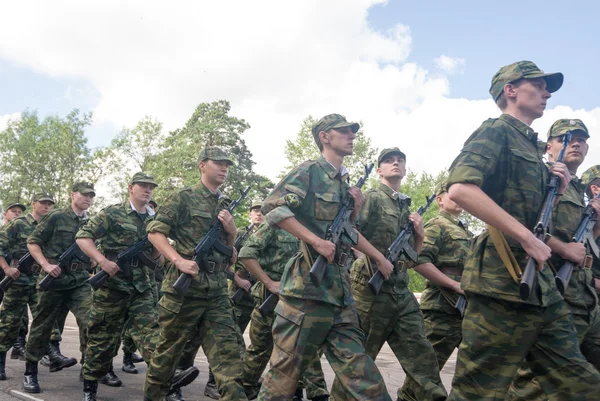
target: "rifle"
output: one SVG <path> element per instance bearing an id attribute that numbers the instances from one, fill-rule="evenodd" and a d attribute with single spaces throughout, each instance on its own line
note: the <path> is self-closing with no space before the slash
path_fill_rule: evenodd
<path id="1" fill-rule="evenodd" d="M 123 271 L 124 275 L 129 277 L 132 276 L 131 265 L 125 263 L 143 253 L 148 243 L 148 237 L 147 235 L 130 247 L 118 254 L 115 262 L 121 271 Z M 94 290 L 96 290 L 103 286 L 109 277 L 109 274 L 101 269 L 98 273 L 91 277 L 88 281 Z"/>
<path id="2" fill-rule="evenodd" d="M 88 264 L 90 260 L 88 256 L 83 253 L 75 242 L 60 255 L 57 264 L 60 267 L 61 271 L 65 269 L 72 260 L 73 258 L 77 258 L 81 261 Z M 54 277 L 48 274 L 39 282 L 39 290 L 44 291 L 50 289 L 55 279 Z"/>
<path id="3" fill-rule="evenodd" d="M 340 265 L 345 265 L 348 255 L 341 251 L 343 239 L 345 238 L 353 244 L 357 244 L 358 240 L 358 234 L 349 221 L 354 208 L 354 201 L 351 196 L 347 196 L 333 222 L 328 229 L 326 235 L 325 239 L 335 244 L 336 248 L 336 253 L 335 258 L 338 260 Z M 328 263 L 327 259 L 320 254 L 310 270 L 310 278 L 314 286 L 319 287 L 324 277 Z M 372 163 L 365 167 L 365 175 L 359 179 L 355 186 L 360 189 L 364 184 L 375 164 Z"/>
<path id="4" fill-rule="evenodd" d="M 265 318 L 269 316 L 270 314 L 275 308 L 277 304 L 279 299 L 278 295 L 271 293 L 269 293 L 269 295 L 264 302 L 260 305 L 259 309 L 258 309 L 262 317 Z"/>
<path id="5" fill-rule="evenodd" d="M 234 246 L 238 252 L 241 248 L 246 239 L 253 229 L 255 224 L 250 224 L 247 228 L 245 232 L 236 239 Z M 241 288 L 238 288 L 232 297 L 232 301 L 237 304 L 246 296 L 250 294 Z M 253 286 L 256 282 L 256 279 L 251 275 L 253 274 L 248 273 L 248 279 Z"/>
<path id="6" fill-rule="evenodd" d="M 554 206 L 560 181 L 559 176 L 553 175 L 550 180 L 548 187 L 549 191 L 544 202 L 539 218 L 538 222 L 532 230 L 535 236 L 541 241 L 545 241 L 545 237 L 548 231 L 548 226 Z M 519 290 L 521 299 L 526 300 L 530 297 L 531 290 L 534 286 L 537 278 L 536 271 L 536 261 L 530 257 L 528 261 L 522 276 Z M 562 162 L 572 135 L 571 130 L 563 136 L 563 146 L 558 157 L 557 162 Z"/>
<path id="7" fill-rule="evenodd" d="M 207 256 L 214 250 L 229 258 L 233 257 L 233 248 L 222 243 L 218 238 L 223 230 L 223 226 L 220 220 L 216 218 L 210 229 L 200 242 L 195 246 L 194 253 L 192 260 L 196 262 L 200 268 L 206 271 L 208 270 L 206 266 L 208 261 Z M 192 276 L 186 273 L 182 273 L 172 287 L 180 294 L 185 295 L 188 291 L 192 280 Z M 240 197 L 236 200 L 232 202 L 227 210 L 232 214 L 235 209 L 244 199 L 250 190 L 250 185 L 244 190 L 240 190 Z"/>
<path id="8" fill-rule="evenodd" d="M 414 226 L 412 221 L 408 221 L 396 238 L 389 247 L 387 251 L 387 260 L 391 262 L 395 270 L 395 266 L 400 256 L 404 255 L 412 261 L 416 262 L 418 258 L 418 254 L 416 252 L 408 242 L 414 231 Z M 369 281 L 368 283 L 371 290 L 374 295 L 378 295 L 384 281 L 384 277 L 380 271 L 378 270 Z M 436 197 L 435 193 L 426 199 L 426 204 L 418 209 L 417 213 L 422 216 Z"/>
<path id="9" fill-rule="evenodd" d="M 597 219 L 597 216 L 593 208 L 588 204 L 584 210 L 582 219 L 572 240 L 572 242 L 581 243 L 587 243 L 597 259 L 600 256 L 598 247 L 592 235 L 592 232 Z M 556 285 L 560 293 L 563 294 L 568 286 L 575 264 L 570 261 L 565 261 L 555 278 Z M 600 193 L 595 197 L 600 199 Z"/>
<path id="10" fill-rule="evenodd" d="M 462 295 L 460 295 L 455 305 L 455 307 L 460 313 L 462 318 L 464 315 L 466 304 L 466 298 Z"/>
<path id="11" fill-rule="evenodd" d="M 35 261 L 31 255 L 28 251 L 24 256 L 20 258 L 18 262 L 17 269 L 22 273 L 29 269 Z M 0 283 L 0 288 L 4 291 L 8 290 L 12 284 L 15 280 L 8 276 L 6 276 Z M 11 260 L 12 262 L 12 257 Z"/>

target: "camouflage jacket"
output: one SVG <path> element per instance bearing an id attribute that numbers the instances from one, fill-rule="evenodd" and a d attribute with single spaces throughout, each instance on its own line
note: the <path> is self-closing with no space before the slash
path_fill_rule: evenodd
<path id="1" fill-rule="evenodd" d="M 77 233 L 76 238 L 86 238 L 98 241 L 98 248 L 105 256 L 114 261 L 117 255 L 132 246 L 146 235 L 146 227 L 149 216 L 142 216 L 132 207 L 129 198 L 121 204 L 109 206 L 90 219 Z M 128 292 L 132 287 L 141 293 L 151 288 L 147 270 L 139 260 L 129 262 L 132 275 L 127 277 L 123 271 L 119 271 L 116 275 L 108 279 L 104 285 L 107 288 Z M 145 250 L 150 256 L 153 250 L 150 243 Z"/>
<path id="2" fill-rule="evenodd" d="M 286 263 L 299 251 L 299 240 L 295 237 L 286 231 L 263 223 L 259 227 L 246 241 L 239 254 L 239 259 L 256 259 L 269 278 L 275 281 L 280 281 Z M 265 286 L 258 280 L 252 289 L 252 294 L 258 302 L 262 303 L 265 298 Z"/>
<path id="3" fill-rule="evenodd" d="M 457 268 L 462 271 L 464 267 L 464 262 L 470 253 L 470 241 L 473 236 L 455 216 L 441 210 L 438 215 L 428 221 L 425 225 L 425 236 L 423 246 L 417 264 L 430 263 L 441 270 L 445 267 Z M 441 288 L 428 280 L 420 301 L 422 310 L 439 310 L 454 314 L 458 312 L 454 307 L 459 295 L 449 288 Z M 444 273 L 449 277 L 456 281 L 460 282 L 462 276 Z"/>
<path id="4" fill-rule="evenodd" d="M 559 203 L 555 207 L 553 213 L 553 226 L 551 232 L 553 236 L 565 243 L 571 242 L 574 235 L 580 223 L 585 206 L 584 201 L 584 188 L 577 177 L 573 177 L 563 196 L 559 199 Z M 565 300 L 569 305 L 572 313 L 579 314 L 588 315 L 590 310 L 596 306 L 598 301 L 595 288 L 591 287 L 592 277 L 592 273 L 591 269 L 587 268 L 576 267 L 573 271 L 569 284 L 563 296 Z M 554 253 L 550 262 L 557 271 L 566 261 Z"/>
<path id="5" fill-rule="evenodd" d="M 272 226 L 287 218 L 294 217 L 305 227 L 320 238 L 325 238 L 328 227 L 334 220 L 348 191 L 347 175 L 336 170 L 324 157 L 320 156 L 316 161 L 306 161 L 292 170 L 271 192 L 265 201 L 262 209 L 267 222 Z M 315 287 L 311 282 L 309 272 L 311 267 L 304 261 L 300 263 L 288 263 L 289 268 L 284 271 L 280 286 L 280 295 L 284 297 L 293 297 L 320 301 L 339 306 L 348 306 L 354 303 L 351 293 L 349 275 L 346 267 L 333 263 L 328 265 L 321 286 Z M 318 257 L 318 253 L 311 248 L 311 255 L 314 261 Z"/>
<path id="6" fill-rule="evenodd" d="M 27 244 L 36 244 L 40 246 L 45 257 L 51 262 L 56 262 L 62 253 L 75 242 L 75 236 L 80 227 L 84 225 L 88 219 L 87 212 L 82 216 L 77 216 L 70 206 L 65 208 L 52 210 L 41 220 L 27 240 Z M 54 280 L 52 290 L 66 290 L 75 288 L 85 284 L 86 286 L 90 275 L 88 271 L 91 268 L 89 262 L 83 264 L 86 268 L 76 271 L 67 271 L 63 270 L 60 276 Z M 47 275 L 43 270 L 40 273 L 40 280 Z M 76 258 L 72 261 L 79 263 L 82 262 Z"/>
<path id="7" fill-rule="evenodd" d="M 410 213 L 409 207 L 411 203 L 410 197 L 399 192 L 395 192 L 387 185 L 380 183 L 378 187 L 365 192 L 365 201 L 360 211 L 357 223 L 357 228 L 366 239 L 379 251 L 385 255 L 389 246 L 396 238 L 408 221 L 408 217 Z M 372 294 L 367 284 L 377 269 L 376 264 L 372 262 L 372 272 L 370 272 L 363 258 L 359 258 L 353 263 L 351 271 L 351 279 L 353 283 L 353 293 L 356 298 L 372 298 Z M 402 258 L 389 279 L 384 281 L 381 292 L 396 293 L 408 292 L 409 277 L 407 271 L 408 263 Z M 416 240 L 413 235 L 409 241 L 412 247 Z"/>
<path id="8" fill-rule="evenodd" d="M 194 186 L 183 188 L 170 195 L 159 208 L 153 220 L 147 226 L 147 233 L 158 232 L 175 241 L 175 248 L 182 257 L 189 259 L 193 257 L 195 247 L 209 230 L 219 212 L 226 204 L 228 200 L 219 192 L 215 195 L 200 182 Z M 229 261 L 223 256 L 215 252 L 208 258 L 219 266 L 214 272 L 209 274 L 200 265 L 200 273 L 192 282 L 186 297 L 211 298 L 216 296 L 227 295 L 227 281 L 224 270 Z M 170 262 L 165 267 L 165 274 L 163 280 L 162 291 L 166 293 L 178 294 L 172 287 L 180 274 L 179 270 Z M 223 229 L 221 241 L 227 245 L 227 236 Z"/>
<path id="9" fill-rule="evenodd" d="M 249 274 L 239 259 L 238 255 L 238 259 L 233 268 L 233 272 L 239 271 L 243 271 L 245 278 L 249 277 Z M 251 296 L 244 296 L 236 305 L 254 306 L 254 301 Z M 233 297 L 238 288 L 232 281 L 229 285 L 229 296 Z M 241 236 L 245 235 L 248 230 L 248 226 L 238 230 L 237 235 L 236 241 Z M 238 253 L 247 241 L 249 237 L 245 237 L 247 238 L 240 244 L 240 249 L 238 249 Z M 255 227 L 252 225 L 252 231 L 255 231 Z"/>
<path id="10" fill-rule="evenodd" d="M 549 175 L 546 167 L 542 161 L 541 149 L 537 147 L 537 134 L 528 126 L 514 117 L 504 114 L 496 119 L 488 119 L 466 141 L 460 153 L 451 166 L 447 183 L 448 187 L 455 183 L 466 183 L 476 185 L 504 210 L 527 228 L 532 229 L 536 223 L 546 194 Z M 466 263 L 461 283 L 462 288 L 466 291 L 514 302 L 545 306 L 550 305 L 561 300 L 561 296 L 556 288 L 552 271 L 547 267 L 537 274 L 536 287 L 527 301 L 522 301 L 519 296 L 519 286 L 510 275 L 497 252 L 490 238 L 487 229 L 475 241 L 472 252 Z M 505 236 L 519 265 L 524 269 L 526 265 L 526 253 L 518 242 L 511 237 Z"/>
<path id="11" fill-rule="evenodd" d="M 13 259 L 11 266 L 16 268 L 18 260 L 28 252 L 27 245 L 27 239 L 38 223 L 31 213 L 14 219 L 0 230 L 0 256 L 6 257 L 7 255 L 11 255 Z M 20 278 L 13 282 L 13 285 L 32 286 L 36 284 L 37 274 L 25 274 L 21 272 Z M 36 264 L 38 271 L 40 266 Z"/>

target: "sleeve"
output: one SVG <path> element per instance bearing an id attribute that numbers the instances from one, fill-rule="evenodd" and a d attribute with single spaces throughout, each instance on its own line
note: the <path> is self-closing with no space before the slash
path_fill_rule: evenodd
<path id="1" fill-rule="evenodd" d="M 416 264 L 418 265 L 427 263 L 431 263 L 437 266 L 438 260 L 438 256 L 442 240 L 442 227 L 437 223 L 436 219 L 432 219 L 426 224 L 423 245 Z"/>
<path id="2" fill-rule="evenodd" d="M 276 230 L 272 228 L 267 224 L 263 223 L 256 232 L 253 233 L 246 241 L 244 245 L 241 249 L 239 255 L 239 259 L 254 259 L 258 260 L 261 255 L 271 242 L 273 235 Z"/>
<path id="3" fill-rule="evenodd" d="M 369 224 L 369 222 L 380 221 L 375 218 L 377 211 L 378 203 L 377 199 L 378 199 L 377 193 L 374 191 L 368 191 L 365 195 L 365 200 L 362 206 L 357 219 L 356 226 L 359 232 L 366 238 L 372 238 L 372 233 L 366 231 L 370 227 L 375 229 L 375 224 Z"/>
<path id="4" fill-rule="evenodd" d="M 5 257 L 7 256 L 9 252 L 8 248 L 9 244 L 8 237 L 7 233 L 5 229 L 0 229 L 0 256 Z"/>
<path id="5" fill-rule="evenodd" d="M 262 210 L 265 215 L 265 219 L 270 226 L 275 226 L 280 222 L 295 215 L 294 211 L 301 207 L 306 197 L 310 183 L 308 167 L 304 165 L 301 165 L 292 170 L 271 192 L 267 197 L 264 202 Z"/>
<path id="6" fill-rule="evenodd" d="M 76 235 L 76 239 L 82 238 L 86 238 L 95 240 L 101 238 L 105 235 L 108 230 L 110 226 L 107 209 L 102 210 L 88 221 L 87 223 L 80 228 Z"/>
<path id="7" fill-rule="evenodd" d="M 27 240 L 27 244 L 36 244 L 42 246 L 48 242 L 54 233 L 54 229 L 56 224 L 58 214 L 58 210 L 57 212 L 51 212 L 43 217 Z"/>
<path id="8" fill-rule="evenodd" d="M 169 196 L 165 202 L 159 206 L 158 210 L 153 219 L 146 227 L 147 233 L 152 233 L 157 232 L 169 237 L 170 232 L 178 226 L 181 202 L 181 192 L 176 192 Z"/>

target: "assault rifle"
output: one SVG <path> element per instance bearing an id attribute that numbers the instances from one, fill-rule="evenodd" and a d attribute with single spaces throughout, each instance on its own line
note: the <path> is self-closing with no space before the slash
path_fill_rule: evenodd
<path id="1" fill-rule="evenodd" d="M 547 187 L 549 190 L 545 199 L 539 218 L 538 222 L 532 230 L 536 237 L 541 241 L 545 241 L 545 237 L 548 231 L 548 227 L 552 214 L 560 183 L 560 178 L 553 174 Z M 522 276 L 519 290 L 521 300 L 528 300 L 537 278 L 536 271 L 536 261 L 530 257 L 528 261 Z M 563 146 L 557 158 L 557 162 L 562 162 L 567 148 L 571 139 L 572 134 L 570 130 L 563 137 Z"/>
<path id="2" fill-rule="evenodd" d="M 344 239 L 354 245 L 358 244 L 358 234 L 349 220 L 354 208 L 354 201 L 351 196 L 347 196 L 333 222 L 328 229 L 325 239 L 335 244 L 336 248 L 335 260 L 341 265 L 345 265 L 348 255 L 342 252 Z M 320 286 L 326 271 L 328 264 L 327 259 L 320 254 L 310 270 L 310 277 L 312 282 L 316 287 Z M 355 186 L 360 189 L 364 184 L 375 164 L 372 163 L 365 167 L 365 175 L 359 179 Z"/>
<path id="3" fill-rule="evenodd" d="M 572 240 L 572 242 L 581 243 L 587 243 L 597 259 L 600 256 L 598 247 L 593 237 L 592 232 L 597 219 L 597 215 L 591 205 L 588 204 L 584 210 L 582 219 Z M 560 293 L 563 294 L 567 288 L 575 265 L 572 261 L 566 261 L 559 270 L 555 280 L 556 285 Z M 595 197 L 600 199 L 600 193 Z"/>
<path id="4" fill-rule="evenodd" d="M 200 242 L 195 246 L 194 253 L 192 260 L 195 261 L 202 270 L 208 271 L 208 262 L 207 257 L 215 250 L 224 256 L 230 258 L 233 256 L 233 248 L 223 243 L 219 240 L 220 235 L 223 230 L 223 225 L 219 219 L 217 217 L 209 230 Z M 172 286 L 179 294 L 187 294 L 193 276 L 183 272 Z M 240 190 L 240 197 L 236 200 L 232 202 L 227 210 L 232 214 L 235 209 L 244 200 L 250 189 L 249 185 L 245 190 Z"/>
<path id="5" fill-rule="evenodd" d="M 246 239 L 250 234 L 254 227 L 254 224 L 252 224 L 247 227 L 245 232 L 236 239 L 235 243 L 235 247 L 238 253 Z M 249 296 L 249 292 L 247 292 L 241 288 L 238 288 L 232 297 L 232 301 L 237 304 L 246 296 Z M 256 279 L 251 275 L 253 274 L 248 273 L 248 279 L 253 286 L 256 282 Z"/>
<path id="6" fill-rule="evenodd" d="M 57 264 L 60 267 L 61 271 L 67 269 L 70 264 L 75 257 L 84 263 L 89 263 L 91 259 L 81 251 L 76 242 L 75 242 L 60 255 Z M 39 290 L 44 291 L 50 289 L 55 279 L 54 277 L 48 274 L 39 282 Z"/>
<path id="7" fill-rule="evenodd" d="M 455 307 L 460 313 L 462 318 L 464 315 L 466 304 L 466 299 L 464 295 L 460 295 L 455 305 Z"/>
<path id="8" fill-rule="evenodd" d="M 31 267 L 35 261 L 31 255 L 28 251 L 24 256 L 20 258 L 18 262 L 17 269 L 22 273 L 26 273 Z M 8 276 L 4 276 L 6 277 L 0 282 L 0 288 L 4 291 L 8 290 L 12 284 L 15 280 Z M 12 257 L 11 260 L 12 262 Z"/>
<path id="9" fill-rule="evenodd" d="M 130 247 L 118 254 L 115 262 L 124 275 L 130 277 L 132 276 L 131 266 L 127 262 L 141 255 L 148 244 L 148 238 L 147 235 Z M 103 270 L 101 270 L 88 280 L 93 289 L 96 290 L 103 286 L 109 277 L 109 274 Z"/>
<path id="10" fill-rule="evenodd" d="M 396 238 L 388 248 L 386 257 L 394 266 L 394 270 L 397 262 L 400 256 L 404 255 L 413 262 L 417 262 L 418 255 L 416 252 L 408 242 L 414 232 L 414 226 L 412 221 L 408 221 Z M 374 295 L 378 295 L 384 281 L 384 277 L 380 271 L 378 270 L 369 281 L 368 283 L 371 290 Z M 426 199 L 426 204 L 418 209 L 417 213 L 422 216 L 436 197 L 435 193 Z"/>

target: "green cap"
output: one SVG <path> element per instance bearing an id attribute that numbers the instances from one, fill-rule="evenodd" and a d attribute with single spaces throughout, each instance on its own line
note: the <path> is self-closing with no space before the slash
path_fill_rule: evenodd
<path id="1" fill-rule="evenodd" d="M 155 182 L 152 176 L 149 175 L 142 172 L 138 172 L 133 175 L 133 176 L 130 182 L 131 186 L 132 185 L 136 183 L 145 183 L 154 185 L 155 187 L 158 186 Z"/>
<path id="2" fill-rule="evenodd" d="M 548 132 L 548 139 L 554 137 L 558 137 L 564 135 L 571 130 L 573 133 L 577 132 L 582 134 L 589 138 L 589 132 L 587 128 L 583 122 L 579 119 L 559 119 L 552 125 Z"/>
<path id="3" fill-rule="evenodd" d="M 545 78 L 547 85 L 547 91 L 551 93 L 555 92 L 562 86 L 564 78 L 563 73 L 545 73 L 540 69 L 531 61 L 519 61 L 503 67 L 496 73 L 492 79 L 491 86 L 489 91 L 495 102 L 500 96 L 504 90 L 505 85 L 519 80 L 524 78 L 528 79 L 541 78 Z"/>
<path id="4" fill-rule="evenodd" d="M 600 165 L 595 165 L 586 170 L 582 175 L 582 179 L 581 177 L 582 182 L 586 187 L 590 185 L 593 180 L 600 178 Z"/>
<path id="5" fill-rule="evenodd" d="M 21 208 L 23 212 L 26 210 L 26 206 L 22 203 L 18 201 L 9 201 L 4 209 L 6 211 L 15 206 Z"/>
<path id="6" fill-rule="evenodd" d="M 250 210 L 251 210 L 255 208 L 262 208 L 263 202 L 264 201 L 258 200 L 253 200 L 251 204 Z"/>
<path id="7" fill-rule="evenodd" d="M 406 160 L 406 155 L 396 147 L 392 147 L 394 148 L 389 148 L 383 149 L 380 153 L 378 157 L 378 166 L 379 166 L 385 157 L 389 155 L 394 155 L 392 154 L 398 155 L 402 157 Z"/>
<path id="8" fill-rule="evenodd" d="M 198 158 L 198 162 L 200 162 L 209 159 L 215 161 L 227 161 L 229 165 L 234 165 L 233 161 L 229 157 L 226 152 L 219 148 L 215 147 L 206 147 L 200 151 Z"/>
<path id="9" fill-rule="evenodd" d="M 344 116 L 339 114 L 330 114 L 321 118 L 312 128 L 312 133 L 314 138 L 317 143 L 319 143 L 319 133 L 323 131 L 327 131 L 336 128 L 340 128 L 351 127 L 353 133 L 356 133 L 360 128 L 360 124 L 353 122 L 348 122 Z"/>
<path id="10" fill-rule="evenodd" d="M 47 192 L 41 192 L 34 194 L 32 197 L 32 202 L 48 201 L 53 203 L 54 204 L 55 202 L 51 194 Z"/>
<path id="11" fill-rule="evenodd" d="M 441 182 L 436 188 L 436 196 L 440 196 L 443 193 L 447 192 L 446 184 L 445 182 Z"/>
<path id="12" fill-rule="evenodd" d="M 73 184 L 72 188 L 72 192 L 78 192 L 82 194 L 86 194 L 91 193 L 95 196 L 95 192 L 93 184 L 86 182 L 78 182 Z"/>

